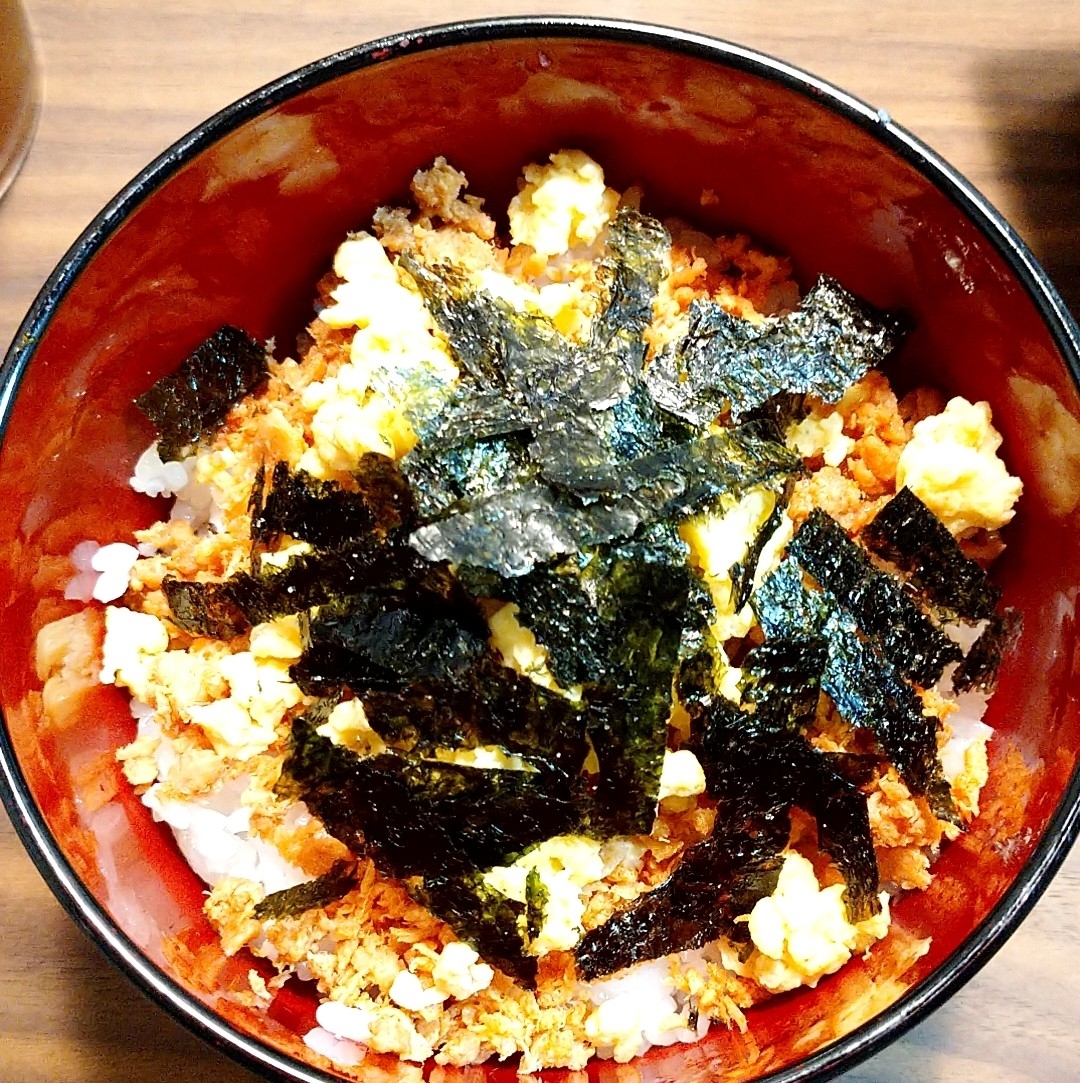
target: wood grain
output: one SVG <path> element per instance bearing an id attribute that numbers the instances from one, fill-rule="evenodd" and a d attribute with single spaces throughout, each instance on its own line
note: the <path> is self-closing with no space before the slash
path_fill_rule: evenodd
<path id="1" fill-rule="evenodd" d="M 609 15 L 667 23 L 739 41 L 809 69 L 890 113 L 941 153 L 1003 210 L 1032 246 L 1075 311 L 1080 310 L 1080 4 L 1075 0 L 865 0 L 734 0 L 715 6 L 682 0 L 539 4 L 526 0 L 405 0 L 393 5 L 290 0 L 27 0 L 45 74 L 44 105 L 37 137 L 22 173 L 0 206 L 0 344 L 6 344 L 48 273 L 97 210 L 146 163 L 197 122 L 249 90 L 310 60 L 379 35 L 458 18 L 543 11 Z M 106 965 L 53 899 L 4 819 L 0 820 L 0 1079 L 6 1083 L 177 1083 L 250 1083 L 253 1077 L 192 1037 Z M 1049 1083 L 1080 1079 L 1080 856 L 1074 854 L 1017 934 L 978 976 L 930 1019 L 843 1079 L 848 1083 Z"/>

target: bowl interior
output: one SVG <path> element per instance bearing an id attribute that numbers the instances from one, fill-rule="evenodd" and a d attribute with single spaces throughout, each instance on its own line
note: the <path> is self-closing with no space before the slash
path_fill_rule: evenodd
<path id="1" fill-rule="evenodd" d="M 126 486 L 136 457 L 153 436 L 131 401 L 224 321 L 277 340 L 284 355 L 311 314 L 313 288 L 346 230 L 363 228 L 378 205 L 403 200 L 413 172 L 445 154 L 495 210 L 505 206 L 522 165 L 561 147 L 582 147 L 602 163 L 613 186 L 642 185 L 647 211 L 677 215 L 708 231 L 747 231 L 767 247 L 792 256 L 802 286 L 826 272 L 875 304 L 907 309 L 917 326 L 891 374 L 899 391 L 927 382 L 948 393 L 990 401 L 1011 470 L 1023 478 L 1026 492 L 996 571 L 1008 604 L 1023 609 L 1025 627 L 986 719 L 997 729 L 982 819 L 941 857 L 931 889 L 900 901 L 890 945 L 828 980 L 754 1011 L 747 1036 L 715 1030 L 699 1046 L 651 1050 L 639 1068 L 645 1078 L 711 1079 L 722 1061 L 730 1079 L 752 1079 L 793 1066 L 883 1009 L 912 985 L 987 947 L 970 936 L 1031 871 L 1029 859 L 1069 792 L 1080 742 L 1076 691 L 1077 504 L 1080 499 L 1080 406 L 1062 332 L 1053 333 L 1015 266 L 960 206 L 863 119 L 765 76 L 752 64 L 711 61 L 698 46 L 666 49 L 643 35 L 444 36 L 400 48 L 362 50 L 280 84 L 216 120 L 153 170 L 97 223 L 44 299 L 8 362 L 6 395 L 13 393 L 19 362 L 32 358 L 12 406 L 0 461 L 0 589 L 5 656 L 0 698 L 25 793 L 52 837 L 32 845 L 39 864 L 75 874 L 61 893 L 83 920 L 99 906 L 123 933 L 119 949 L 155 962 L 170 979 L 164 995 L 191 1017 L 200 1003 L 267 1044 L 247 1053 L 293 1078 L 323 1078 L 284 1061 L 311 1020 L 312 1000 L 286 986 L 268 1017 L 216 997 L 219 989 L 244 986 L 251 959 L 222 960 L 201 914 L 202 891 L 169 838 L 122 785 L 95 799 L 86 782 L 135 731 L 121 694 L 104 685 L 86 702 L 75 724 L 61 732 L 46 723 L 33 667 L 34 635 L 43 624 L 76 608 L 62 598 L 72 548 L 81 540 L 115 541 L 159 517 L 163 508 Z M 444 1079 L 477 1077 L 440 1068 Z M 911 966 L 926 937 L 930 951 Z"/>

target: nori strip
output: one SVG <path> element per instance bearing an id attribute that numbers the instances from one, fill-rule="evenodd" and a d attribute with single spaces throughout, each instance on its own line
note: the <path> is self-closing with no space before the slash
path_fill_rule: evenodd
<path id="1" fill-rule="evenodd" d="M 190 634 L 229 640 L 245 633 L 250 625 L 242 608 L 237 601 L 238 582 L 232 579 L 220 582 L 184 581 L 167 576 L 160 584 L 171 609 L 173 623 Z"/>
<path id="2" fill-rule="evenodd" d="M 757 568 L 766 545 L 779 528 L 784 518 L 787 501 L 785 494 L 779 494 L 773 509 L 750 545 L 744 560 L 733 565 L 728 574 L 732 584 L 732 612 L 739 613 L 748 601 L 753 588 Z"/>
<path id="3" fill-rule="evenodd" d="M 239 573 L 228 580 L 234 600 L 252 625 L 287 614 L 298 613 L 345 597 L 367 593 L 373 590 L 434 592 L 448 598 L 456 587 L 445 564 L 426 562 L 408 546 L 380 544 L 376 539 L 367 539 L 338 550 L 306 553 L 292 557 L 283 568 L 263 569 L 260 574 Z"/>
<path id="4" fill-rule="evenodd" d="M 518 310 L 508 302 L 473 286 L 464 274 L 447 264 L 426 267 L 415 254 L 407 252 L 401 256 L 399 263 L 413 278 L 435 321 L 446 336 L 452 357 L 464 374 L 464 379 L 481 387 L 505 389 L 511 398 L 530 400 L 549 398 L 553 374 L 564 368 L 570 345 L 547 318 Z"/>
<path id="5" fill-rule="evenodd" d="M 865 796 L 833 766 L 834 756 L 817 751 L 800 735 L 762 728 L 762 719 L 755 716 L 748 722 L 744 713 L 726 707 L 712 712 L 701 743 L 701 760 L 711 794 L 718 799 L 717 822 L 713 833 L 747 831 L 752 835 L 770 831 L 782 850 L 787 843 L 791 808 L 796 806 L 816 817 L 820 846 L 835 862 L 846 880 L 845 901 L 851 921 L 865 920 L 881 908 L 877 895 L 879 880 Z M 756 891 L 769 894 L 776 884 L 752 884 Z M 752 896 L 740 899 L 741 906 L 751 906 L 758 900 Z"/>
<path id="6" fill-rule="evenodd" d="M 357 866 L 355 860 L 343 859 L 335 862 L 329 871 L 314 880 L 268 894 L 254 909 L 254 917 L 258 920 L 290 918 L 298 916 L 309 910 L 324 907 L 346 896 L 357 885 Z"/>
<path id="7" fill-rule="evenodd" d="M 645 381 L 660 407 L 698 426 L 706 426 L 727 409 L 736 422 L 780 393 L 810 393 L 827 402 L 839 401 L 846 389 L 885 359 L 900 342 L 904 328 L 898 315 L 872 310 L 828 276 L 821 276 L 794 312 L 761 325 L 730 315 L 716 302 L 697 300 L 692 303 L 687 336 L 674 347 L 661 352 L 645 372 Z"/>
<path id="8" fill-rule="evenodd" d="M 136 398 L 135 402 L 157 428 L 159 455 L 166 461 L 178 459 L 204 436 L 216 429 L 224 420 L 232 406 L 258 387 L 266 377 L 266 355 L 263 347 L 241 330 L 230 325 L 224 325 L 214 333 L 171 373 L 161 378 L 149 389 Z"/>
<path id="9" fill-rule="evenodd" d="M 755 724 L 771 730 L 797 732 L 801 725 L 814 718 L 821 688 L 821 677 L 826 665 L 828 646 L 826 641 L 816 636 L 794 636 L 786 639 L 772 638 L 752 648 L 742 663 L 743 675 L 741 690 L 744 704 L 753 704 Z"/>
<path id="10" fill-rule="evenodd" d="M 670 877 L 656 888 L 641 896 L 600 926 L 586 933 L 574 950 L 578 971 L 587 980 L 605 976 L 641 961 L 662 957 L 674 952 L 699 948 L 723 935 L 734 935 L 739 927 L 734 922 L 750 897 L 774 890 L 780 864 L 779 853 L 786 841 L 786 834 L 769 838 L 766 844 L 747 833 L 717 834 L 689 848 Z"/>
<path id="11" fill-rule="evenodd" d="M 659 413 L 645 390 L 639 385 L 628 392 L 626 396 L 604 410 L 597 410 L 587 405 L 560 404 L 545 415 L 528 450 L 540 473 L 549 482 L 578 493 L 617 492 L 626 464 L 669 445 L 670 441 L 664 439 Z"/>
<path id="12" fill-rule="evenodd" d="M 990 617 L 987 625 L 953 673 L 953 687 L 958 693 L 974 689 L 988 694 L 994 688 L 997 670 L 1004 655 L 1015 644 L 1022 630 L 1022 612 L 1011 607 Z"/>
<path id="13" fill-rule="evenodd" d="M 826 512 L 817 508 L 808 517 L 789 544 L 788 551 L 817 582 L 850 610 L 862 632 L 874 639 L 886 659 L 910 680 L 923 687 L 932 687 L 940 677 L 946 665 L 962 658 L 959 647 L 932 623 L 905 592 L 896 577 L 876 569 L 864 552 Z"/>
<path id="14" fill-rule="evenodd" d="M 533 942 L 540 934 L 544 921 L 544 917 L 549 895 L 548 890 L 544 884 L 538 869 L 534 867 L 529 869 L 526 880 L 526 926 L 529 943 Z"/>
<path id="15" fill-rule="evenodd" d="M 364 691 L 361 696 L 371 726 L 389 743 L 399 744 L 419 753 L 438 747 L 470 748 L 493 744 L 522 757 L 542 772 L 554 771 L 572 779 L 578 777 L 587 753 L 584 716 L 578 706 L 509 669 L 489 653 L 476 659 L 470 669 L 451 680 L 416 682 L 404 692 Z"/>
<path id="16" fill-rule="evenodd" d="M 420 520 L 433 520 L 454 512 L 459 506 L 463 508 L 531 480 L 535 473 L 520 433 L 472 440 L 445 450 L 428 450 L 417 448 L 402 461 L 402 468 L 414 495 Z"/>
<path id="17" fill-rule="evenodd" d="M 265 468 L 260 466 L 253 485 L 250 502 L 252 539 L 259 544 L 272 545 L 284 535 L 307 542 L 316 548 L 329 549 L 339 548 L 370 535 L 376 526 L 376 519 L 363 494 L 347 491 L 335 482 L 322 480 L 301 471 L 291 472 L 286 462 L 276 462 L 267 481 Z"/>
<path id="18" fill-rule="evenodd" d="M 535 986 L 538 964 L 536 957 L 527 954 L 525 947 L 528 917 L 528 905 L 508 898 L 486 884 L 477 872 L 462 872 L 457 874 L 437 873 L 426 876 L 415 894 L 419 902 L 451 926 L 459 937 L 473 946 L 487 962 L 520 981 L 527 987 Z"/>
<path id="19" fill-rule="evenodd" d="M 374 516 L 378 529 L 386 535 L 411 526 L 416 514 L 413 494 L 399 462 L 377 452 L 365 452 L 359 458 L 357 464 L 351 472 L 351 479 Z"/>
<path id="20" fill-rule="evenodd" d="M 410 536 L 410 544 L 427 559 L 484 567 L 506 576 L 520 576 L 554 557 L 633 535 L 641 525 L 692 513 L 727 493 L 738 497 L 760 484 L 773 483 L 802 472 L 802 463 L 778 441 L 772 427 L 752 424 L 708 434 L 688 442 L 643 456 L 617 467 L 612 476 L 613 493 L 610 498 L 581 504 L 536 481 L 476 502 L 469 509 L 418 529 Z"/>
<path id="21" fill-rule="evenodd" d="M 1000 599 L 1000 592 L 980 565 L 964 555 L 952 533 L 910 489 L 902 487 L 862 532 L 859 539 L 873 552 L 894 564 L 906 574 L 908 583 L 924 594 L 932 604 L 948 616 L 974 621 L 992 617 Z"/>
<path id="22" fill-rule="evenodd" d="M 403 589 L 374 591 L 342 598 L 320 607 L 303 621 L 304 654 L 291 668 L 291 677 L 307 694 L 321 694 L 345 684 L 358 693 L 364 690 L 402 691 L 419 681 L 449 680 L 467 671 L 476 659 L 487 653 L 489 629 L 477 610 L 451 601 L 417 583 Z"/>
<path id="23" fill-rule="evenodd" d="M 888 759 L 892 762 L 913 793 L 926 795 L 936 816 L 955 820 L 956 812 L 937 757 L 936 720 L 923 714 L 921 700 L 896 668 L 872 641 L 863 638 L 853 617 L 829 591 L 807 589 L 795 558 L 787 557 L 751 595 L 751 605 L 766 637 L 790 638 L 805 635 L 821 637 L 828 641 L 827 661 L 820 683 L 845 721 L 873 732 Z"/>
<path id="24" fill-rule="evenodd" d="M 328 832 L 356 853 L 370 854 L 383 872 L 401 879 L 423 877 L 414 895 L 479 950 L 486 959 L 527 983 L 534 979 L 536 963 L 524 951 L 525 907 L 486 887 L 480 876 L 482 869 L 514 860 L 524 850 L 550 836 L 576 830 L 579 818 L 568 781 L 553 786 L 551 777 L 409 760 L 389 754 L 363 759 L 315 733 L 318 716 L 295 720 L 283 772 L 284 787 L 297 792 L 324 824 Z"/>
<path id="25" fill-rule="evenodd" d="M 407 758 L 390 752 L 363 758 L 317 734 L 311 721 L 304 717 L 294 722 L 289 755 L 282 770 L 331 833 L 356 852 L 377 851 L 395 876 L 403 878 L 446 871 L 452 863 L 479 870 L 511 862 L 532 846 L 554 835 L 572 833 L 581 826 L 581 812 L 575 799 L 573 781 L 557 773 L 491 769 Z"/>

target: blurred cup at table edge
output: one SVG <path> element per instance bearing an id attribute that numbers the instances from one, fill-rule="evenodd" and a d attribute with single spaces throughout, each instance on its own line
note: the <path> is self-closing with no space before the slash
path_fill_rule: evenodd
<path id="1" fill-rule="evenodd" d="M 0 0 L 0 199 L 3 196 L 22 163 L 29 148 L 36 124 L 39 100 L 39 77 L 30 28 L 20 0 Z"/>

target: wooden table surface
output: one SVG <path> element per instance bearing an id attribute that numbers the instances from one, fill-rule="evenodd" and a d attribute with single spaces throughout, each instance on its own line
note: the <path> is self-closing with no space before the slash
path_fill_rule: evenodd
<path id="1" fill-rule="evenodd" d="M 555 6 L 530 0 L 401 0 L 397 3 L 270 0 L 26 0 L 45 71 L 44 107 L 35 143 L 23 171 L 0 206 L 0 346 L 6 345 L 49 271 L 96 211 L 149 160 L 199 121 L 249 90 L 310 60 L 378 36 L 451 19 L 542 11 L 617 16 L 673 24 L 741 42 L 809 69 L 889 112 L 969 177 L 1018 226 L 1076 312 L 1080 314 L 1080 0 L 731 0 L 715 5 L 699 0 L 571 0 Z M 107 966 L 58 906 L 23 851 L 6 819 L 0 816 L 0 1082 L 5 1083 L 249 1083 L 254 1077 L 196 1040 Z M 946 1006 L 886 1051 L 842 1077 L 849 1083 L 1053 1083 L 1080 1079 L 1080 853 L 1074 853 L 1034 911 L 998 956 Z"/>

